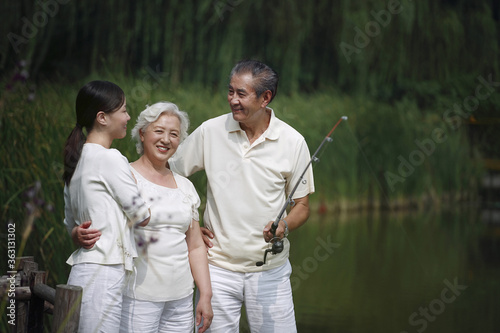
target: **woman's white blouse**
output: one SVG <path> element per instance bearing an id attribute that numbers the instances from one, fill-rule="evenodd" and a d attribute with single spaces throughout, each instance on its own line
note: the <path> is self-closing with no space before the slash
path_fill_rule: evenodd
<path id="1" fill-rule="evenodd" d="M 81 155 L 74 173 L 69 185 L 64 187 L 65 215 L 64 223 L 70 235 L 73 227 L 87 221 L 92 221 L 91 228 L 99 229 L 102 233 L 100 238 L 91 249 L 80 248 L 73 253 L 66 262 L 70 265 L 82 263 L 110 264 L 124 264 L 127 270 L 133 270 L 133 258 L 137 256 L 131 225 L 143 221 L 149 217 L 148 205 L 140 196 L 127 159 L 117 149 L 108 149 L 98 144 L 86 143 L 83 147 Z"/>
<path id="2" fill-rule="evenodd" d="M 135 261 L 135 270 L 129 280 L 126 294 L 131 297 L 142 300 L 160 302 L 180 299 L 193 293 L 194 282 L 190 268 L 186 238 L 186 234 L 192 223 L 196 223 L 199 219 L 198 210 L 200 203 L 200 199 L 192 183 L 186 178 L 174 173 L 174 178 L 178 188 L 169 188 L 155 184 L 147 180 L 138 172 L 132 168 L 142 197 L 151 205 L 151 220 L 147 226 L 135 230 L 136 245 L 139 256 Z"/>

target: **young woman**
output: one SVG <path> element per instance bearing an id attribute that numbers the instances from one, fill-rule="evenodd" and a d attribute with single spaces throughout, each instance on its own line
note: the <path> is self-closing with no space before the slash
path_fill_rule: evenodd
<path id="1" fill-rule="evenodd" d="M 67 284 L 83 286 L 83 294 L 79 327 L 78 332 L 118 332 L 120 323 L 122 298 L 127 272 L 133 269 L 133 259 L 137 255 L 131 227 L 137 225 L 145 226 L 149 221 L 150 215 L 149 207 L 140 195 L 127 160 L 117 149 L 109 149 L 114 139 L 120 139 L 126 136 L 126 127 L 130 117 L 127 112 L 124 92 L 116 84 L 106 81 L 91 81 L 80 89 L 76 101 L 76 125 L 67 140 L 64 152 L 65 169 L 64 174 L 65 226 L 71 235 L 75 226 L 91 220 L 92 228 L 99 230 L 100 237 L 91 248 L 79 248 L 69 258 L 67 263 L 72 266 Z M 82 132 L 85 127 L 87 136 Z"/>

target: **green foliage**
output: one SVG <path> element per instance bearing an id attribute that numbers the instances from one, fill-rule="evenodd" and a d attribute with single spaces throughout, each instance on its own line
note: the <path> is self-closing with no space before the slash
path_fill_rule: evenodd
<path id="1" fill-rule="evenodd" d="M 401 1 L 396 13 L 390 13 L 389 1 L 230 1 L 226 0 L 146 1 L 69 1 L 52 8 L 52 14 L 42 7 L 43 1 L 0 1 L 0 35 L 8 37 L 0 40 L 0 140 L 0 214 L 3 227 L 9 221 L 16 223 L 19 245 L 27 225 L 33 222 L 32 232 L 28 233 L 24 254 L 34 255 L 49 274 L 49 284 L 65 283 L 69 268 L 60 257 L 67 257 L 74 249 L 63 225 L 62 147 L 75 122 L 74 102 L 78 88 L 91 79 L 104 79 L 118 83 L 125 91 L 132 124 L 146 105 L 162 100 L 172 101 L 190 114 L 191 131 L 206 119 L 228 112 L 225 93 L 228 74 L 235 61 L 245 58 L 258 58 L 271 65 L 280 75 L 280 91 L 272 105 L 277 115 L 305 136 L 312 154 L 341 115 L 350 119 L 341 123 L 320 155 L 320 162 L 315 165 L 316 192 L 311 200 L 332 202 L 340 208 L 395 205 L 405 201 L 437 203 L 444 198 L 458 199 L 475 195 L 482 169 L 478 161 L 482 157 L 500 156 L 498 149 L 489 138 L 499 131 L 493 127 L 486 129 L 492 135 L 476 138 L 473 147 L 468 137 L 472 132 L 464 117 L 455 117 L 455 122 L 446 121 L 446 112 L 475 94 L 479 76 L 499 82 L 499 6 L 490 1 Z M 496 91 L 481 101 L 471 116 L 480 120 L 498 116 L 500 96 Z M 26 191 L 38 185 L 42 185 L 36 195 L 46 203 L 34 212 L 26 210 Z M 114 144 L 130 161 L 139 157 L 128 137 Z M 201 173 L 191 177 L 203 199 L 206 187 L 206 178 Z M 26 78 L 15 65 L 25 59 L 30 84 L 22 84 Z M 36 100 L 26 99 L 36 89 Z M 5 271 L 4 261 L 0 261 L 0 270 Z M 36 22 L 45 13 L 47 20 Z M 341 45 L 350 45 L 350 54 Z"/>
<path id="2" fill-rule="evenodd" d="M 348 204 L 359 206 L 388 204 L 403 198 L 415 198 L 419 200 L 426 196 L 436 200 L 445 195 L 458 196 L 464 192 L 474 195 L 481 169 L 466 137 L 465 125 L 452 130 L 441 118 L 442 110 L 421 110 L 413 99 L 404 99 L 393 104 L 378 102 L 360 97 L 353 97 L 331 90 L 312 94 L 278 95 L 272 105 L 278 117 L 295 127 L 306 139 L 312 154 L 335 123 L 343 116 L 348 116 L 348 120 L 341 123 L 332 135 L 333 141 L 327 144 L 318 155 L 320 160 L 315 166 L 316 191 L 311 200 L 333 202 L 343 208 Z M 117 82 L 126 92 L 128 109 L 132 119 L 129 128 L 133 127 L 136 118 L 146 105 L 163 100 L 172 101 L 191 116 L 190 132 L 205 120 L 229 111 L 223 90 L 214 91 L 198 86 L 187 86 L 182 89 L 159 80 L 156 87 L 145 85 L 144 76 L 130 78 L 108 71 L 71 85 L 47 83 L 40 85 L 35 102 L 26 101 L 26 86 L 18 85 L 13 91 L 5 92 L 1 100 L 0 125 L 0 139 L 5 143 L 1 149 L 0 190 L 2 222 L 15 221 L 18 232 L 24 230 L 27 219 L 25 192 L 39 181 L 41 185 L 39 195 L 54 210 L 41 209 L 34 222 L 34 227 L 24 253 L 37 256 L 51 273 L 48 278 L 51 284 L 65 282 L 69 267 L 59 260 L 50 260 L 57 253 L 71 254 L 73 247 L 63 226 L 63 212 L 62 151 L 66 138 L 75 124 L 74 101 L 77 91 L 84 83 L 97 77 Z M 122 140 L 115 140 L 114 147 L 118 149 L 131 161 L 139 158 L 129 137 Z M 206 178 L 200 173 L 192 178 L 203 199 L 206 188 Z M 400 170 L 401 158 L 410 161 L 415 160 L 412 172 L 402 175 Z M 415 142 L 428 142 L 439 140 L 425 151 L 413 156 L 414 152 L 423 150 Z M 386 178 L 387 171 L 397 175 L 401 179 L 392 184 Z M 433 129 L 442 129 L 442 138 L 433 134 Z"/>
<path id="3" fill-rule="evenodd" d="M 397 97 L 397 88 L 409 82 L 434 81 L 445 83 L 458 78 L 465 73 L 475 75 L 493 73 L 497 78 L 499 73 L 498 58 L 498 6 L 487 0 L 473 2 L 460 0 L 450 3 L 429 0 L 415 1 L 396 1 L 378 0 L 362 2 L 358 1 L 262 1 L 201 0 L 177 1 L 104 1 L 90 0 L 85 2 L 69 1 L 49 9 L 40 2 L 25 2 L 5 1 L 0 4 L 1 21 L 0 28 L 1 36 L 8 36 L 0 41 L 0 73 L 7 73 L 17 61 L 24 59 L 29 62 L 29 72 L 37 78 L 61 73 L 66 78 L 76 80 L 95 70 L 100 71 L 111 63 L 131 74 L 146 67 L 159 68 L 169 76 L 165 79 L 171 84 L 201 84 L 205 86 L 222 85 L 232 64 L 242 58 L 260 58 L 275 68 L 281 76 L 281 90 L 285 92 L 312 91 L 326 87 L 337 86 L 346 91 L 390 98 Z"/>

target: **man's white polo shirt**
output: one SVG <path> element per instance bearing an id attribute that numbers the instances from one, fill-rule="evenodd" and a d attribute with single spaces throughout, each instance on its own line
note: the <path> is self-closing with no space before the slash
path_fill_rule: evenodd
<path id="1" fill-rule="evenodd" d="M 204 215 L 204 225 L 214 233 L 213 246 L 209 251 L 209 263 L 232 271 L 243 272 L 253 272 L 265 270 L 283 265 L 288 257 L 290 244 L 286 238 L 284 251 L 277 255 L 269 254 L 265 265 L 261 267 L 256 266 L 256 261 L 262 261 L 265 250 L 271 245 L 263 240 L 263 228 L 270 221 L 274 221 L 285 203 L 287 197 L 297 182 L 310 160 L 310 153 L 303 136 L 289 125 L 275 117 L 273 110 L 269 109 L 272 113 L 268 129 L 251 145 L 246 134 L 230 113 L 209 120 L 200 125 L 179 147 L 177 152 L 169 161 L 171 168 L 182 175 L 189 176 L 197 171 L 205 169 L 207 176 L 207 203 Z M 300 198 L 314 192 L 312 167 L 309 167 L 297 189 L 293 197 Z"/>

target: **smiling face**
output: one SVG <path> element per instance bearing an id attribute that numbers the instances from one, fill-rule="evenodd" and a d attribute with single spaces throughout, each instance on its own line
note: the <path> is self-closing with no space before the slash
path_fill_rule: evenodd
<path id="1" fill-rule="evenodd" d="M 165 163 L 176 151 L 180 142 L 180 121 L 178 117 L 170 114 L 164 113 L 154 122 L 149 125 L 144 131 L 140 131 L 140 136 L 144 149 L 144 156 L 153 163 L 165 164 Z"/>
<path id="2" fill-rule="evenodd" d="M 266 93 L 263 93 L 261 96 L 257 97 L 254 87 L 254 77 L 249 73 L 244 73 L 239 75 L 237 74 L 233 75 L 230 82 L 227 98 L 235 121 L 245 124 L 259 123 L 261 117 L 265 117 L 265 109 L 269 101 Z"/>
<path id="3" fill-rule="evenodd" d="M 130 119 L 129 115 L 126 108 L 126 100 L 123 105 L 117 110 L 113 112 L 106 114 L 106 116 L 109 120 L 109 126 L 110 126 L 109 130 L 111 134 L 112 139 L 121 139 L 125 137 L 127 133 L 127 124 Z"/>

